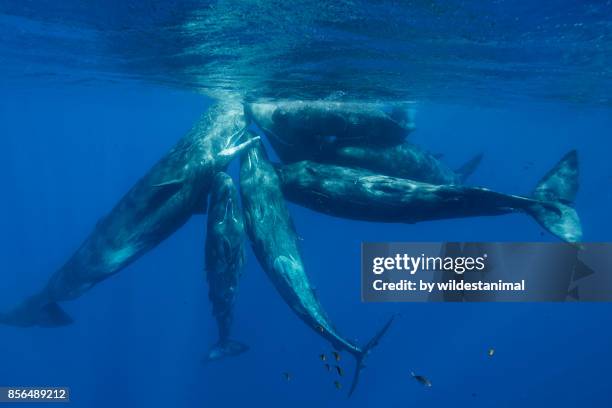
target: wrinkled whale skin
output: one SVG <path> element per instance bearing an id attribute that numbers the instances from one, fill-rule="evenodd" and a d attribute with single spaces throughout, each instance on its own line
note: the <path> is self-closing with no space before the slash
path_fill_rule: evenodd
<path id="1" fill-rule="evenodd" d="M 331 144 L 339 146 L 349 145 L 372 146 L 392 146 L 402 143 L 413 128 L 413 125 L 406 109 L 400 106 L 388 106 L 383 104 L 329 101 L 282 101 L 253 103 L 245 105 L 245 112 L 248 118 L 253 120 L 268 138 L 278 156 L 286 163 L 313 158 L 325 151 Z"/>
<path id="2" fill-rule="evenodd" d="M 261 266 L 287 305 L 312 329 L 332 344 L 335 349 L 347 351 L 356 358 L 356 368 L 349 395 L 355 391 L 364 359 L 379 342 L 391 325 L 393 318 L 389 320 L 377 334 L 364 346 L 360 347 L 347 340 L 337 332 L 320 303 L 305 271 L 298 246 L 298 238 L 284 199 L 279 178 L 262 145 L 258 143 L 241 157 L 240 180 L 241 195 L 245 217 L 245 226 L 255 254 Z"/>
<path id="3" fill-rule="evenodd" d="M 346 146 L 330 147 L 327 151 L 313 159 L 327 163 L 345 166 L 362 168 L 379 174 L 434 184 L 460 184 L 464 181 L 461 175 L 452 170 L 432 154 L 421 148 L 409 142 L 405 142 L 399 145 L 388 147 Z"/>
<path id="4" fill-rule="evenodd" d="M 63 266 L 52 276 L 41 292 L 31 297 L 11 312 L 0 316 L 0 323 L 22 326 L 56 326 L 71 323 L 70 319 L 55 302 L 74 299 L 101 281 L 118 272 L 168 237 L 179 228 L 195 213 L 201 213 L 205 211 L 207 197 L 214 175 L 227 166 L 233 157 L 253 141 L 248 141 L 243 145 L 235 146 L 247 126 L 241 103 L 219 103 L 210 108 L 193 128 L 143 177 L 129 190 L 110 212 L 99 221 L 91 233 Z"/>
<path id="5" fill-rule="evenodd" d="M 298 245 L 298 237 L 296 233 L 282 193 L 279 179 L 262 146 L 258 145 L 253 147 L 241 158 L 240 181 L 240 188 L 245 218 L 246 231 L 257 259 L 277 290 L 288 305 L 305 322 L 339 349 L 357 350 L 355 346 L 337 334 L 317 298 L 304 268 Z"/>
<path id="6" fill-rule="evenodd" d="M 532 198 L 504 194 L 483 188 L 458 185 L 436 185 L 377 174 L 366 170 L 306 161 L 277 166 L 278 172 L 286 198 L 298 204 L 329 215 L 365 221 L 415 223 L 421 221 L 488 215 L 500 215 L 515 212 L 524 212 L 532 216 L 551 233 L 568 242 L 575 242 L 581 239 L 582 233 L 579 218 L 570 204 L 577 190 L 577 161 L 575 152 L 569 152 L 540 182 Z"/>
<path id="7" fill-rule="evenodd" d="M 247 346 L 231 339 L 231 331 L 234 315 L 234 306 L 238 292 L 239 282 L 245 261 L 244 234 L 244 223 L 242 211 L 239 205 L 238 192 L 231 177 L 223 172 L 219 172 L 215 177 L 212 184 L 208 209 L 207 230 L 205 248 L 205 268 L 213 314 L 217 322 L 218 332 L 218 341 L 210 350 L 208 354 L 208 360 L 214 360 L 227 356 L 234 356 L 248 350 Z"/>

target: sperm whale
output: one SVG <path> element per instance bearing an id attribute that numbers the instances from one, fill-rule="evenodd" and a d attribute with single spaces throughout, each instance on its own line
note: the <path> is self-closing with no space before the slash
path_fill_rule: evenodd
<path id="1" fill-rule="evenodd" d="M 567 242 L 578 242 L 582 236 L 581 224 L 576 211 L 571 206 L 578 188 L 578 161 L 576 151 L 567 154 L 538 184 L 531 198 L 499 193 L 488 189 L 458 185 L 436 185 L 376 174 L 366 170 L 306 161 L 298 162 L 278 167 L 278 173 L 285 196 L 291 201 L 314 210 L 335 216 L 367 221 L 415 223 L 421 221 L 476 216 L 499 215 L 517 212 L 527 213 L 552 234 Z"/>
<path id="2" fill-rule="evenodd" d="M 217 172 L 224 169 L 234 157 L 253 143 L 254 139 L 239 143 L 247 125 L 241 103 L 226 102 L 215 105 L 205 112 L 197 124 L 143 177 L 131 188 L 109 213 L 98 222 L 93 230 L 76 251 L 60 269 L 54 273 L 40 292 L 27 299 L 10 312 L 0 315 L 0 323 L 18 326 L 38 326 L 51 327 L 69 324 L 73 321 L 61 308 L 57 302 L 75 299 L 100 282 L 117 273 L 168 237 L 184 224 L 193 214 L 205 211 L 207 197 L 213 178 Z"/>
<path id="3" fill-rule="evenodd" d="M 208 360 L 216 360 L 226 356 L 234 356 L 249 350 L 247 346 L 230 338 L 234 306 L 238 291 L 238 285 L 245 260 L 244 241 L 244 222 L 242 212 L 238 202 L 238 193 L 230 175 L 220 171 L 215 177 L 212 185 L 208 210 L 207 231 L 205 249 L 205 263 L 206 275 L 209 287 L 209 297 L 218 328 L 218 341 L 210 350 L 207 356 Z"/>
<path id="4" fill-rule="evenodd" d="M 303 265 L 298 246 L 298 239 L 281 190 L 280 181 L 273 166 L 269 161 L 261 143 L 257 143 L 241 157 L 240 184 L 246 230 L 254 252 L 260 264 L 285 302 L 306 324 L 327 340 L 338 350 L 345 350 L 355 357 L 357 363 L 353 383 L 348 395 L 353 393 L 357 384 L 364 359 L 377 344 L 391 324 L 392 319 L 363 347 L 358 347 L 337 332 L 316 296 Z"/>

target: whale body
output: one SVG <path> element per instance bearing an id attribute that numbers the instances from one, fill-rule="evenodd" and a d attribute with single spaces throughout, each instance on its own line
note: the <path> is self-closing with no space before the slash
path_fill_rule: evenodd
<path id="1" fill-rule="evenodd" d="M 582 236 L 581 226 L 577 213 L 570 205 L 574 198 L 578 187 L 577 153 L 572 150 L 538 183 L 532 198 L 503 194 L 483 188 L 454 185 L 436 185 L 377 174 L 366 170 L 319 163 L 307 160 L 278 167 L 278 172 L 286 198 L 301 205 L 326 214 L 352 219 L 369 221 L 414 223 L 422 221 L 475 216 L 499 215 L 517 212 L 524 212 L 530 215 L 547 230 L 561 239 L 570 242 L 578 242 Z"/>
<path id="2" fill-rule="evenodd" d="M 59 326 L 71 323 L 71 319 L 56 302 L 75 299 L 86 291 L 124 268 L 160 243 L 178 229 L 195 213 L 201 213 L 205 211 L 207 197 L 214 175 L 225 168 L 234 157 L 252 143 L 253 139 L 237 145 L 247 125 L 241 104 L 231 103 L 219 103 L 204 113 L 198 123 L 143 177 L 130 189 L 110 212 L 98 222 L 94 229 L 70 258 L 50 279 L 41 291 L 26 300 L 10 312 L 0 315 L 0 323 L 18 326 Z"/>
<path id="3" fill-rule="evenodd" d="M 477 155 L 456 170 L 452 170 L 434 155 L 416 145 L 409 142 L 405 142 L 395 146 L 381 146 L 377 147 L 367 146 L 331 146 L 323 152 L 311 159 L 331 164 L 365 169 L 379 174 L 434 184 L 463 184 L 476 168 L 482 159 L 482 154 Z"/>
<path id="4" fill-rule="evenodd" d="M 253 120 L 264 133 L 283 162 L 293 162 L 306 159 L 311 159 L 330 145 L 392 146 L 402 143 L 414 127 L 407 109 L 397 105 L 388 106 L 383 104 L 371 103 L 344 102 L 321 100 L 317 101 L 283 101 L 252 103 L 245 105 L 245 112 L 248 118 Z"/>
<path id="5" fill-rule="evenodd" d="M 281 190 L 280 181 L 273 166 L 269 161 L 260 142 L 252 147 L 241 157 L 240 184 L 246 231 L 257 259 L 278 292 L 291 309 L 310 327 L 329 342 L 338 350 L 345 350 L 356 358 L 357 366 L 350 394 L 355 389 L 364 358 L 376 344 L 390 326 L 391 320 L 384 327 L 366 346 L 362 348 L 354 344 L 338 333 L 320 303 L 306 274 L 298 246 L 298 238 Z"/>
<path id="6" fill-rule="evenodd" d="M 253 103 L 244 105 L 246 114 L 262 130 L 283 163 L 309 160 L 338 165 L 361 168 L 385 175 L 437 184 L 462 184 L 480 163 L 482 155 L 478 155 L 458 169 L 452 170 L 435 155 L 416 145 L 405 140 L 407 135 L 415 128 L 408 108 L 398 106 L 359 102 L 339 102 L 320 100 L 322 101 L 286 101 Z"/>
<path id="7" fill-rule="evenodd" d="M 209 298 L 212 304 L 212 310 L 218 326 L 218 341 L 208 352 L 207 360 L 216 360 L 226 356 L 235 356 L 248 350 L 248 346 L 231 339 L 230 335 L 234 314 L 234 306 L 238 291 L 238 285 L 245 261 L 244 238 L 244 222 L 241 208 L 239 206 L 237 190 L 230 176 L 223 172 L 218 172 L 214 179 L 211 190 L 208 211 L 207 230 L 205 248 L 205 264 L 206 276 L 209 287 Z"/>

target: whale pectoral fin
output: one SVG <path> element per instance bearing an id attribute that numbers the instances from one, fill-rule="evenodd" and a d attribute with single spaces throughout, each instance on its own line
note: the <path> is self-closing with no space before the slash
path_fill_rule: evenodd
<path id="1" fill-rule="evenodd" d="M 239 144 L 222 150 L 219 154 L 222 157 L 232 158 L 247 149 L 260 140 L 260 136 L 255 136 Z"/>
<path id="2" fill-rule="evenodd" d="M 484 155 L 483 153 L 479 153 L 456 170 L 455 171 L 461 183 L 464 183 L 468 177 L 470 177 L 482 161 Z"/>

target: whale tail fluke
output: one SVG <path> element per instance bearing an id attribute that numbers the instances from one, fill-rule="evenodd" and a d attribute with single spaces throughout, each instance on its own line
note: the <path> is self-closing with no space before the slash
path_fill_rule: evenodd
<path id="1" fill-rule="evenodd" d="M 527 211 L 535 218 L 537 222 L 554 235 L 568 242 L 579 242 L 582 237 L 582 230 L 580 220 L 572 205 L 578 189 L 578 158 L 576 150 L 572 150 L 563 157 L 538 183 L 532 195 L 536 202 L 529 207 Z"/>
<path id="2" fill-rule="evenodd" d="M 372 350 L 372 349 L 376 347 L 380 341 L 380 340 L 387 332 L 396 316 L 397 315 L 393 315 L 387 322 L 369 342 L 362 348 L 360 352 L 354 353 L 354 356 L 356 360 L 356 364 L 355 371 L 350 389 L 348 395 L 349 398 L 352 395 L 356 388 L 358 383 L 361 371 L 365 366 L 364 362 L 366 358 Z"/>
<path id="3" fill-rule="evenodd" d="M 571 206 L 560 203 L 550 202 L 537 203 L 530 207 L 529 212 L 536 220 L 541 225 L 548 231 L 559 238 L 567 242 L 572 243 L 580 242 L 582 238 L 582 230 L 580 220 L 576 211 Z"/>
<path id="4" fill-rule="evenodd" d="M 47 303 L 39 296 L 33 296 L 27 300 L 10 312 L 5 314 L 0 314 L 0 324 L 22 327 L 38 326 L 43 327 L 58 327 L 71 324 L 74 320 L 55 302 Z"/>
<path id="5" fill-rule="evenodd" d="M 462 166 L 455 170 L 455 172 L 460 182 L 463 183 L 470 177 L 482 161 L 484 155 L 483 153 L 479 153 L 468 161 L 462 165 Z"/>
<path id="6" fill-rule="evenodd" d="M 211 347 L 206 358 L 207 362 L 218 360 L 222 358 L 232 356 L 236 356 L 241 354 L 249 350 L 249 346 L 240 342 L 232 340 L 228 340 L 217 343 Z"/>
<path id="7" fill-rule="evenodd" d="M 578 182 L 578 156 L 576 150 L 572 150 L 565 155 L 538 183 L 533 193 L 533 197 L 542 201 L 559 201 L 563 203 L 569 204 L 573 202 L 579 187 Z"/>

